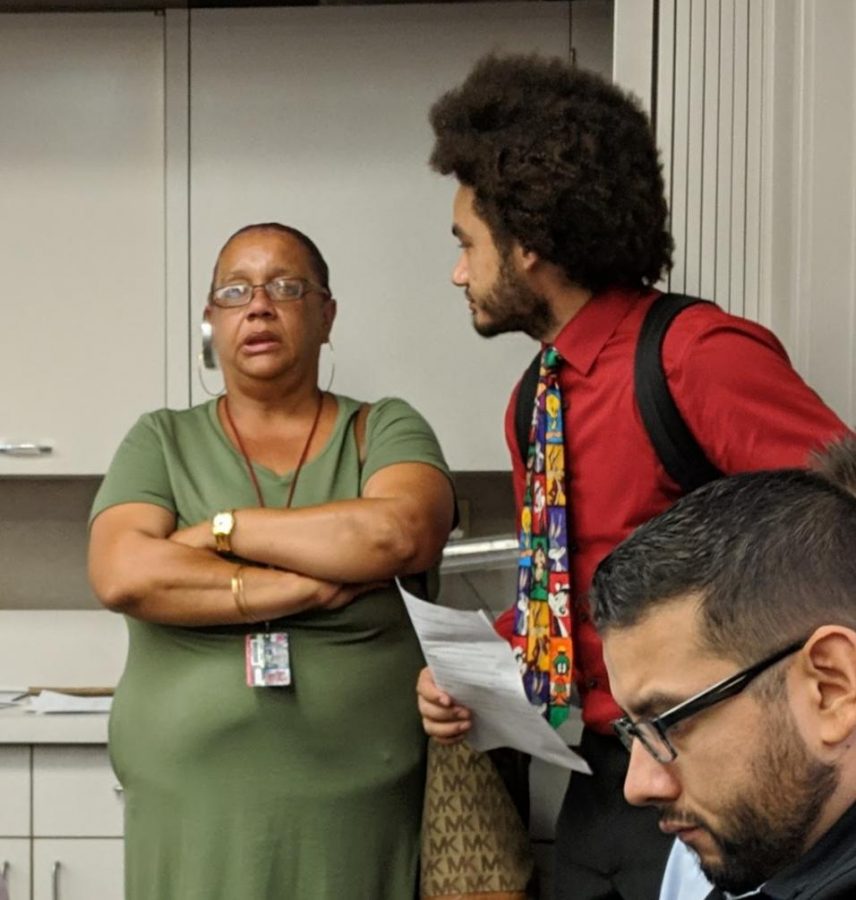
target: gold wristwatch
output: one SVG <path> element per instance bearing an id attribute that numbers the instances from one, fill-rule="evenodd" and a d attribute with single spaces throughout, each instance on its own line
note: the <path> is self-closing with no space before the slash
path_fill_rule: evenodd
<path id="1" fill-rule="evenodd" d="M 217 512 L 211 520 L 211 528 L 216 544 L 216 551 L 219 553 L 231 553 L 232 549 L 231 544 L 231 537 L 235 524 L 234 510 Z"/>

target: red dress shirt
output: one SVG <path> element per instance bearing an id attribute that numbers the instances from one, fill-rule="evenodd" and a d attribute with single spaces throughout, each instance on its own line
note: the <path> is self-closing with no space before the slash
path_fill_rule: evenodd
<path id="1" fill-rule="evenodd" d="M 620 714 L 609 689 L 600 640 L 590 620 L 586 596 L 597 564 L 623 539 L 640 524 L 669 507 L 682 493 L 663 469 L 648 438 L 635 401 L 633 363 L 638 336 L 645 313 L 658 295 L 611 291 L 591 299 L 558 335 L 554 343 L 566 364 L 559 369 L 563 395 L 570 554 L 575 665 L 585 724 L 601 733 L 610 733 L 610 722 Z M 684 310 L 671 324 L 663 345 L 663 363 L 672 395 L 686 423 L 712 463 L 726 474 L 762 469 L 805 466 L 811 453 L 849 430 L 793 369 L 781 344 L 768 329 L 704 303 Z M 511 454 L 518 519 L 526 475 L 516 447 L 515 410 L 519 383 L 510 399 L 505 418 L 506 439 Z M 497 619 L 498 632 L 510 640 L 513 608 Z"/>

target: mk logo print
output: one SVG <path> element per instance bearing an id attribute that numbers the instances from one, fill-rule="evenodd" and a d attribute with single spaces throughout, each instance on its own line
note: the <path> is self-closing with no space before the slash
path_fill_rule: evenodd
<path id="1" fill-rule="evenodd" d="M 527 833 L 500 777 L 488 756 L 474 751 L 464 744 L 445 746 L 430 742 L 423 821 L 421 876 L 421 896 L 427 900 L 439 900 L 472 893 L 517 892 L 522 899 L 534 868 Z"/>

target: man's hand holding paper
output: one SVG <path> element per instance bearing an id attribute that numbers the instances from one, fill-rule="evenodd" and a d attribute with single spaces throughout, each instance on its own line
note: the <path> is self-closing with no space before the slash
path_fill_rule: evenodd
<path id="1" fill-rule="evenodd" d="M 512 747 L 555 764 L 587 773 L 591 770 L 582 758 L 570 750 L 525 695 L 517 664 L 507 643 L 500 638 L 483 612 L 463 612 L 426 603 L 401 590 L 430 671 L 422 673 L 417 687 L 420 707 L 428 733 L 445 744 L 465 737 L 470 746 L 482 751 L 500 747 Z"/>

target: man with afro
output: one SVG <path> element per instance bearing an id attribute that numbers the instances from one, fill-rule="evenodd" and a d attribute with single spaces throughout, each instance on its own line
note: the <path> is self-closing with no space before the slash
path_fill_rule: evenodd
<path id="1" fill-rule="evenodd" d="M 580 749 L 595 774 L 573 776 L 557 823 L 553 880 L 555 900 L 655 900 L 672 838 L 659 830 L 657 810 L 630 807 L 621 795 L 628 757 L 611 725 L 621 714 L 612 696 L 599 640 L 586 599 L 596 565 L 637 526 L 672 505 L 684 492 L 659 460 L 640 417 L 634 386 L 634 355 L 643 319 L 662 294 L 654 286 L 670 270 L 672 246 L 661 166 L 650 123 L 635 98 L 603 79 L 560 60 L 534 56 L 490 55 L 478 61 L 464 82 L 440 97 L 429 114 L 436 137 L 430 165 L 458 180 L 451 227 L 461 249 L 451 280 L 464 291 L 475 331 L 485 337 L 520 330 L 559 355 L 558 383 L 562 393 L 566 511 L 573 667 L 584 725 Z M 686 307 L 672 322 L 662 344 L 662 369 L 679 413 L 713 467 L 723 474 L 807 465 L 811 453 L 847 432 L 846 426 L 795 373 L 781 344 L 768 330 L 705 302 Z M 422 671 L 417 688 L 426 732 L 445 743 L 462 739 L 470 726 L 470 712 L 436 687 L 429 670 Z M 510 397 L 505 422 L 519 519 L 528 477 L 516 437 L 515 418 L 519 384 Z M 515 624 L 511 609 L 496 625 L 510 641 Z"/>

